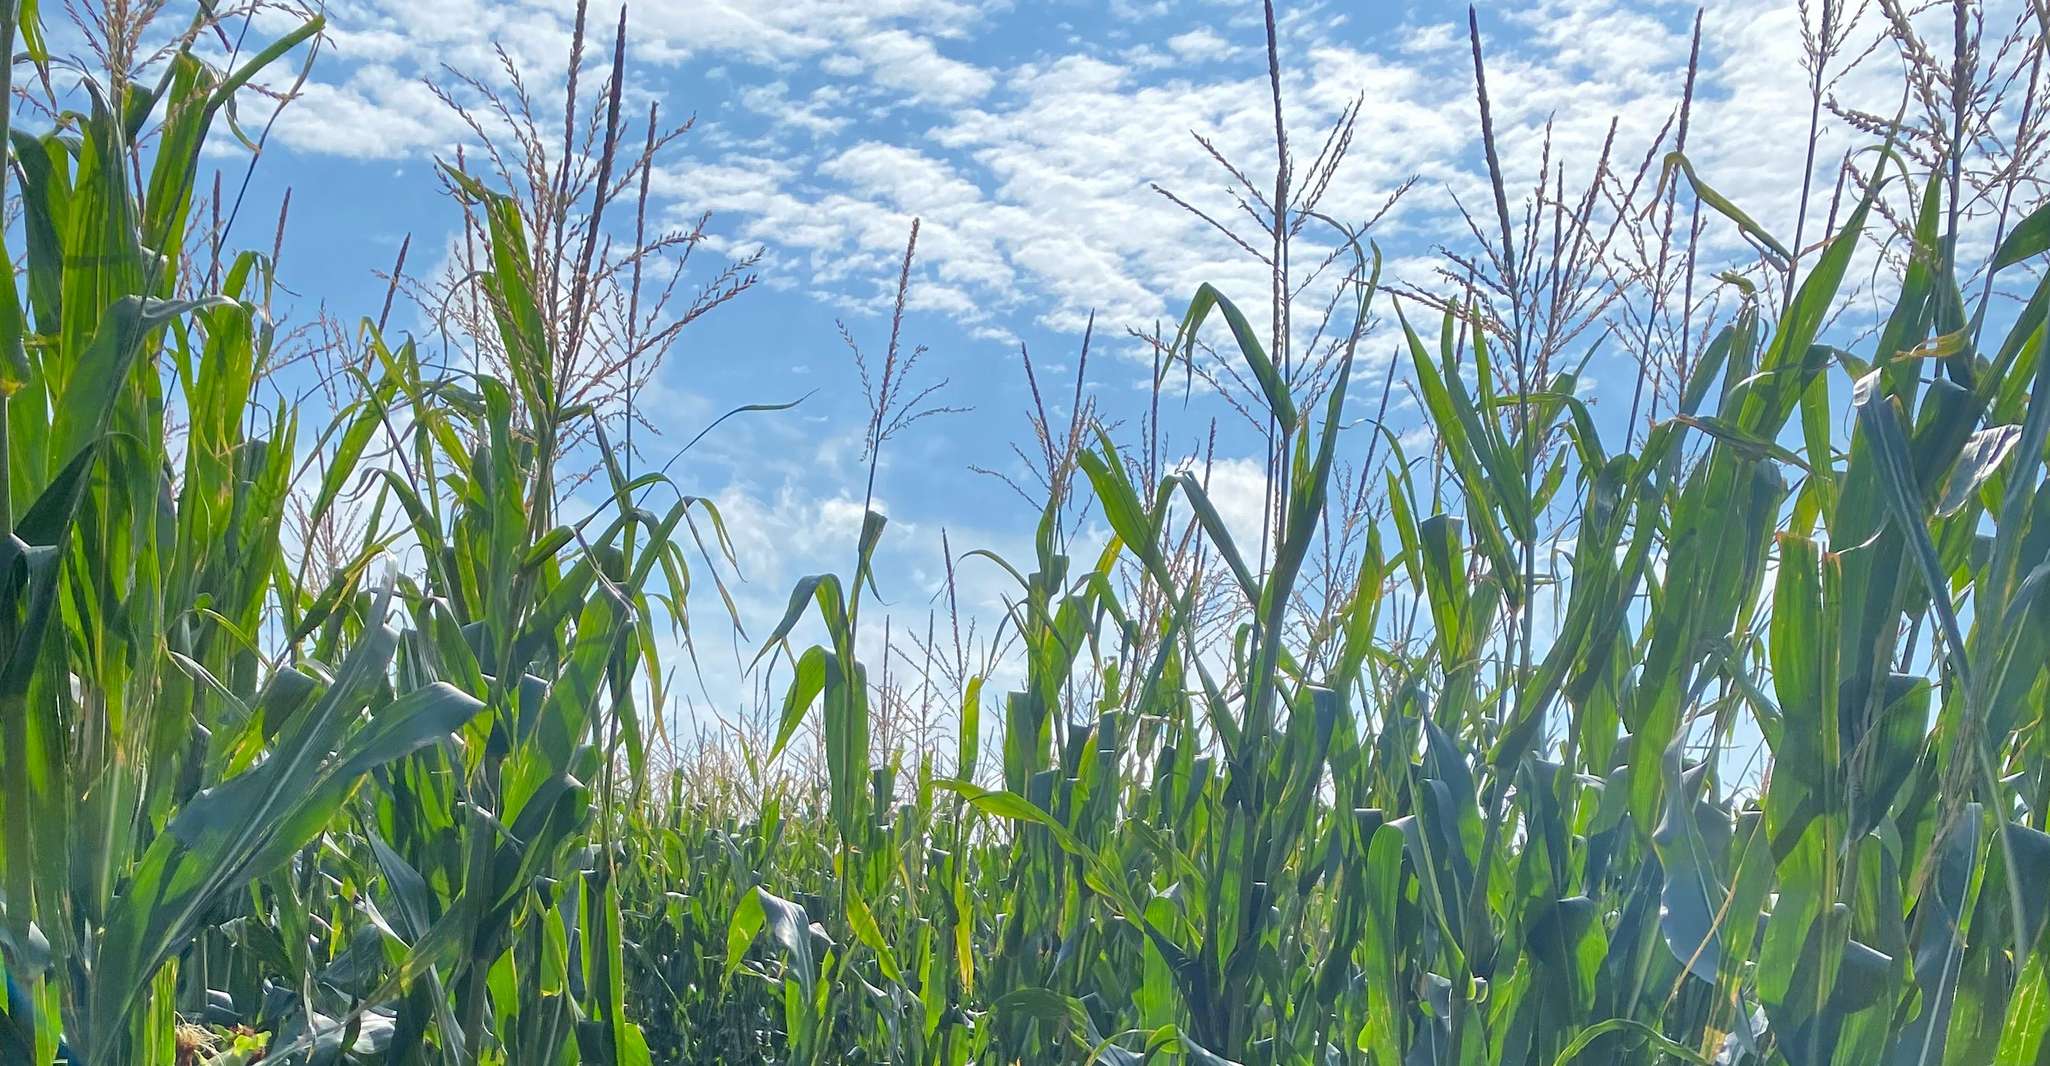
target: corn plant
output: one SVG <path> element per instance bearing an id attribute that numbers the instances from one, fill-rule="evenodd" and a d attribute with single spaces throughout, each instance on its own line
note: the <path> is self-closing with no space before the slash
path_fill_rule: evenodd
<path id="1" fill-rule="evenodd" d="M 866 506 L 844 570 L 803 578 L 754 660 L 779 686 L 764 744 L 709 772 L 666 745 L 662 616 L 687 651 L 686 597 L 733 559 L 717 507 L 617 461 L 605 427 L 635 421 L 564 385 L 609 357 L 557 320 L 597 252 L 573 253 L 566 205 L 546 217 L 458 163 L 442 170 L 479 245 L 465 373 L 377 318 L 350 337 L 346 398 L 315 427 L 254 399 L 280 354 L 263 255 L 184 270 L 200 149 L 239 88 L 320 32 L 312 21 L 227 72 L 175 51 L 156 86 L 85 87 L 54 131 L 1 137 L 20 214 L 17 282 L 0 306 L 0 891 L 1 1059 L 37 1063 L 1193 1063 L 1208 1066 L 1754 1063 L 1766 1066 L 2050 1064 L 2050 799 L 2043 716 L 2050 703 L 2050 359 L 2050 207 L 2020 212 L 1976 271 L 1958 263 L 1963 147 L 1885 124 L 1849 166 L 1822 242 L 1783 241 L 1716 189 L 1676 135 L 1624 220 L 1669 237 L 1680 197 L 1762 250 L 1757 270 L 1727 274 L 1715 317 L 1690 300 L 1640 333 L 1676 378 L 1645 423 L 1610 424 L 1582 399 L 1588 312 L 1611 300 L 1589 259 L 1536 259 L 1598 230 L 1594 196 L 1517 227 L 1496 157 L 1475 20 L 1477 94 L 1499 229 L 1447 293 L 1385 288 L 1373 243 L 1315 210 L 1322 179 L 1265 201 L 1276 262 L 1312 223 L 1338 232 L 1328 357 L 1296 348 L 1280 283 L 1266 324 L 1210 285 L 1155 350 L 1155 396 L 1215 354 L 1246 387 L 1273 455 L 1260 545 L 1240 542 L 1202 472 L 1077 411 L 1064 434 L 1040 424 L 1047 478 L 1029 558 L 952 552 L 1013 582 L 999 640 L 1019 665 L 1012 691 L 987 694 L 988 664 L 954 677 L 952 751 L 890 748 L 888 662 L 871 663 L 889 525 L 876 501 L 877 452 L 932 404 L 901 336 L 917 228 L 906 251 L 887 353 L 872 366 Z M 1865 336 L 1830 327 L 1859 253 L 1891 227 L 1905 253 L 1897 287 Z M 1432 434 L 1422 448 L 1353 415 L 1375 357 L 1417 397 Z M 355 543 L 320 567 L 279 519 L 297 493 L 310 529 L 348 510 Z M 39 27 L 0 4 L 0 26 L 44 63 Z M 566 503 L 583 439 L 596 444 L 585 507 Z M 1662 305 L 1676 287 L 1661 243 L 1648 298 Z M 816 742 L 816 781 L 778 761 Z M 615 148 L 618 74 L 599 125 Z M 2030 269 L 2025 302 L 1996 300 Z"/>
<path id="2" fill-rule="evenodd" d="M 1406 365 L 1437 431 L 1446 487 L 1425 498 L 1403 463 L 1391 475 L 1388 551 L 1371 538 L 1352 596 L 1326 628 L 1292 629 L 1286 606 L 1328 491 L 1349 374 L 1342 363 L 1313 423 L 1244 314 L 1214 288 L 1198 292 L 1175 350 L 1217 314 L 1295 451 L 1273 552 L 1256 572 L 1192 474 L 1142 493 L 1108 435 L 1079 459 L 1114 538 L 1081 575 L 1045 535 L 1013 612 L 1027 670 L 1025 686 L 1002 701 L 1000 789 L 952 778 L 924 783 L 966 807 L 921 803 L 909 820 L 944 827 L 923 867 L 899 861 L 898 904 L 937 903 L 911 941 L 876 941 L 872 885 L 850 896 L 844 855 L 878 847 L 864 786 L 885 797 L 890 775 L 830 749 L 831 826 L 840 840 L 826 916 L 757 888 L 736 906 L 729 950 L 746 948 L 766 919 L 776 930 L 795 1048 L 817 1048 L 822 1030 L 891 1061 L 915 1045 L 919 1061 L 1481 1062 L 2039 1063 L 2043 920 L 2028 888 L 2050 856 L 2033 753 L 2044 684 L 2035 510 L 2044 487 L 2044 288 L 1982 349 L 1989 312 L 1961 294 L 1938 173 L 1915 187 L 1915 255 L 1893 309 L 1863 354 L 1819 341 L 1882 184 L 1862 187 L 1774 320 L 1749 292 L 1694 365 L 1674 408 L 1634 449 L 1604 438 L 1568 371 L 1519 387 L 1478 308 L 1449 303 L 1430 341 L 1398 304 Z M 1176 522 L 1193 522 L 1246 611 L 1228 647 L 1202 647 L 1189 624 L 1193 582 L 1176 568 Z M 836 646 L 800 659 L 785 711 L 801 714 L 823 690 L 826 735 L 858 725 L 838 594 L 820 597 Z M 1774 764 L 1756 789 L 1724 780 L 1737 720 L 1755 722 Z M 2015 225 L 1985 269 L 2001 272 L 2045 251 L 2042 210 Z M 1122 559 L 1170 605 L 1158 619 L 1131 616 L 1110 579 Z M 936 933 L 965 928 L 987 940 L 943 970 L 904 967 L 906 947 L 929 960 Z M 1756 227 L 1674 153 L 1666 165 L 1739 225 Z M 1390 646 L 1389 598 L 1417 604 L 1421 638 Z M 1569 563 L 1539 572 L 1539 553 L 1558 553 L 1558 515 L 1573 516 Z M 1095 671 L 1101 697 L 1073 704 L 1075 671 Z M 792 619 L 817 590 L 841 587 L 823 578 L 799 587 Z M 981 896 L 931 891 L 934 883 L 984 885 Z M 894 1036 L 923 1013 L 925 1044 Z M 1362 321 L 1374 272 L 1357 271 Z M 1831 429 L 1844 409 L 1855 414 L 1847 440 Z M 987 872 L 960 876 L 964 848 Z"/>

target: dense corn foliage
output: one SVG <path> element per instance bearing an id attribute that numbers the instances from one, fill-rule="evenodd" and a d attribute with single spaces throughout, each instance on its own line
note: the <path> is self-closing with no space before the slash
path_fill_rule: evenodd
<path id="1" fill-rule="evenodd" d="M 1462 297 L 1436 304 L 1380 291 L 1378 251 L 1351 240 L 1345 339 L 1324 375 L 1301 375 L 1226 294 L 1205 286 L 1162 355 L 1163 382 L 1214 337 L 1254 387 L 1277 444 L 1269 539 L 1236 544 L 1197 470 L 1133 459 L 1107 431 L 1081 426 L 1026 559 L 975 558 L 1012 576 L 1018 688 L 1000 695 L 962 677 L 952 751 L 872 747 L 881 692 L 860 640 L 887 523 L 871 510 L 844 572 L 805 578 L 757 657 L 785 694 L 745 776 L 715 781 L 654 751 L 667 675 L 657 656 L 693 577 L 683 545 L 725 545 L 718 510 L 655 476 L 601 467 L 606 507 L 569 521 L 559 512 L 561 443 L 595 416 L 566 398 L 525 217 L 507 193 L 446 168 L 489 243 L 478 273 L 503 371 L 453 372 L 364 321 L 356 400 L 309 423 L 256 403 L 254 384 L 275 356 L 264 255 L 234 257 L 199 296 L 181 266 L 202 146 L 235 89 L 319 31 L 312 23 L 225 73 L 180 51 L 155 86 L 96 87 L 59 128 L 2 137 L 18 218 L 1 312 L 0 490 L 0 884 L 8 994 L 0 1047 L 5 1063 L 755 1063 L 1724 1064 L 2050 1065 L 2050 596 L 2050 360 L 2043 355 L 2050 286 L 1995 314 L 1955 263 L 1956 183 L 1879 143 L 1826 237 L 1801 265 L 1674 154 L 1665 173 L 1787 260 L 1784 298 L 1742 291 L 1649 433 L 1603 429 L 1566 369 L 1533 376 L 1527 330 Z M 1848 349 L 1821 340 L 1881 195 L 1907 198 L 1914 251 L 1874 331 Z M 1427 456 L 1342 415 L 1377 314 L 1437 435 Z M 349 559 L 316 569 L 281 521 L 291 492 L 309 492 L 314 519 L 350 497 L 369 512 Z M 1331 582 L 1336 469 L 1351 463 L 1387 495 Z M 2050 248 L 2050 210 L 2008 226 L 1985 271 L 2021 278 Z M 818 779 L 769 771 L 802 744 L 820 755 Z M 1747 744 L 1768 750 L 1768 774 L 1737 773 Z M 1227 624 L 1198 595 L 1221 582 Z"/>

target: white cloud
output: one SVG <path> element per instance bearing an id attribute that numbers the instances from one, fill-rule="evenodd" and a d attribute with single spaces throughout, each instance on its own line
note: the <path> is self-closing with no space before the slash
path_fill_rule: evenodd
<path id="1" fill-rule="evenodd" d="M 1244 294 L 1265 291 L 1264 269 L 1196 219 L 1161 201 L 1148 186 L 1158 182 L 1242 230 L 1253 230 L 1222 189 L 1230 180 L 1188 134 L 1207 136 L 1259 184 L 1271 180 L 1271 101 L 1257 47 L 1259 26 L 1243 20 L 1161 32 L 1151 43 L 1102 50 L 1079 38 L 1064 49 L 987 64 L 1005 42 L 976 39 L 991 16 L 963 0 L 906 0 L 860 8 L 817 0 L 762 6 L 670 5 L 636 13 L 633 60 L 646 92 L 665 65 L 708 58 L 742 64 L 738 112 L 709 112 L 694 157 L 657 176 L 679 218 L 708 208 L 725 219 L 719 237 L 732 245 L 767 246 L 772 283 L 813 287 L 831 300 L 885 300 L 910 217 L 923 218 L 919 305 L 1002 337 L 1018 324 L 1077 332 L 1093 310 L 1110 326 L 1169 321 L 1204 280 Z M 1337 218 L 1367 218 L 1406 176 L 1423 181 L 1378 235 L 1391 256 L 1391 279 L 1433 288 L 1431 246 L 1471 241 L 1451 210 L 1452 197 L 1485 211 L 1465 26 L 1448 17 L 1399 28 L 1391 41 L 1365 44 L 1343 18 L 1314 7 L 1283 14 L 1284 96 L 1302 167 L 1333 119 L 1353 98 L 1365 97 L 1353 151 L 1322 207 Z M 1630 168 L 1676 107 L 1687 54 L 1687 11 L 1670 4 L 1647 9 L 1615 0 L 1556 0 L 1487 20 L 1490 88 L 1505 169 L 1514 192 L 1534 178 L 1545 142 L 1570 178 L 1590 174 L 1612 116 L 1621 120 L 1613 167 Z M 516 61 L 543 72 L 559 65 L 567 32 L 567 4 L 522 3 L 484 18 L 473 0 L 439 0 L 424 9 L 360 0 L 333 10 L 340 56 L 374 56 L 289 110 L 280 136 L 295 146 L 352 155 L 418 154 L 458 140 L 464 132 L 417 82 L 445 56 L 468 69 L 490 71 L 489 42 L 501 39 Z M 1797 11 L 1778 0 L 1733 0 L 1710 10 L 1690 149 L 1703 175 L 1739 203 L 1791 237 L 1800 154 L 1784 150 L 1806 135 Z M 1748 254 L 1730 226 L 1710 225 L 1703 246 L 1714 256 Z M 1837 88 L 1854 103 L 1889 75 L 1876 63 Z M 1853 143 L 1843 130 L 1826 129 L 1822 159 Z M 768 122 L 768 132 L 750 135 L 742 115 Z M 1151 23 L 1114 36 L 1143 43 Z"/>
<path id="2" fill-rule="evenodd" d="M 1238 293 L 1263 291 L 1263 268 L 1148 189 L 1156 181 L 1234 225 L 1252 229 L 1222 190 L 1228 179 L 1187 134 L 1200 131 L 1263 185 L 1272 171 L 1271 114 L 1257 17 L 1240 10 L 1195 25 L 1144 4 L 1124 4 L 1120 22 L 1098 33 L 1064 23 L 1058 44 L 1021 47 L 993 33 L 1003 5 L 975 0 L 799 0 L 763 5 L 731 1 L 635 7 L 629 63 L 638 96 L 666 95 L 679 72 L 709 69 L 734 85 L 729 101 L 708 100 L 693 157 L 658 178 L 677 219 L 707 207 L 724 214 L 713 239 L 723 248 L 767 246 L 771 284 L 813 286 L 829 299 L 855 302 L 885 298 L 910 217 L 925 220 L 920 306 L 946 312 L 984 335 L 1005 336 L 1026 323 L 1076 333 L 1094 310 L 1112 329 L 1172 318 L 1197 282 L 1215 281 Z M 1405 176 L 1422 176 L 1409 202 L 1377 235 L 1390 255 L 1390 279 L 1430 288 L 1435 243 L 1471 246 L 1451 199 L 1488 214 L 1463 20 L 1420 15 L 1397 27 L 1354 25 L 1343 10 L 1308 2 L 1282 8 L 1284 90 L 1299 166 L 1312 154 L 1330 120 L 1356 96 L 1366 98 L 1351 156 L 1323 207 L 1338 218 L 1365 218 Z M 504 86 L 499 48 L 545 98 L 564 64 L 574 7 L 570 0 L 337 0 L 328 6 L 328 49 L 276 132 L 287 147 L 358 158 L 411 158 L 446 153 L 470 134 L 421 82 L 453 66 Z M 1666 1 L 1546 0 L 1531 7 L 1483 12 L 1494 117 L 1513 195 L 1526 188 L 1546 147 L 1574 183 L 1590 173 L 1612 117 L 1620 121 L 1614 167 L 1628 172 L 1678 104 L 1692 8 Z M 1801 72 L 1802 8 L 1788 0 L 1723 0 L 1705 11 L 1701 75 L 1688 146 L 1703 177 L 1785 239 L 1794 235 L 1809 100 Z M 1830 92 L 1847 103 L 1887 112 L 1896 96 L 1897 65 L 1885 46 Z M 1751 254 L 1732 226 L 1711 218 L 1702 247 L 1711 258 L 1743 261 Z M 1870 138 L 1823 117 L 1818 171 Z M 602 78 L 611 18 L 598 7 L 588 30 L 586 78 Z M 1802 232 L 1812 242 L 1830 205 L 1826 184 L 1810 198 Z M 1846 52 L 1857 54 L 1881 27 L 1869 16 Z M 1995 0 L 1987 24 L 2001 26 L 2015 0 Z"/>
<path id="3" fill-rule="evenodd" d="M 424 78 L 447 83 L 452 69 L 503 90 L 511 86 L 499 52 L 520 71 L 531 87 L 552 86 L 567 62 L 575 11 L 571 0 L 340 0 L 327 6 L 327 49 L 299 105 L 288 109 L 277 131 L 282 142 L 295 148 L 359 157 L 398 157 L 445 149 L 465 132 L 420 83 Z M 896 0 L 855 6 L 830 0 L 792 0 L 767 6 L 735 1 L 634 7 L 629 24 L 629 71 L 634 85 L 658 93 L 662 77 L 682 64 L 717 57 L 784 72 L 812 63 L 909 99 L 952 105 L 974 98 L 991 85 L 991 74 L 942 53 L 938 40 L 957 41 L 983 17 L 980 5 L 959 0 Z M 612 10 L 596 4 L 586 18 L 585 77 L 602 74 L 610 59 Z M 824 113 L 836 94 L 829 92 L 784 111 L 787 122 L 829 134 L 846 121 Z M 752 102 L 740 93 L 743 107 L 773 103 L 774 87 L 756 86 Z M 544 116 L 557 100 L 535 99 Z"/>
<path id="4" fill-rule="evenodd" d="M 738 99 L 743 108 L 767 118 L 778 126 L 800 129 L 817 137 L 831 136 L 846 128 L 851 119 L 844 114 L 833 114 L 836 104 L 845 93 L 833 87 L 825 87 L 815 91 L 801 101 L 793 97 L 787 82 L 779 80 L 763 84 L 745 86 L 738 91 Z"/>
<path id="5" fill-rule="evenodd" d="M 989 73 L 973 65 L 948 58 L 940 53 L 930 39 L 896 29 L 886 29 L 863 36 L 852 44 L 866 62 L 868 75 L 879 85 L 902 92 L 913 101 L 947 105 L 965 104 L 987 92 L 995 81 Z"/>
<path id="6" fill-rule="evenodd" d="M 1257 458 L 1224 458 L 1213 461 L 1208 465 L 1205 492 L 1216 509 L 1240 554 L 1250 562 L 1256 560 L 1265 519 L 1267 481 L 1266 464 Z M 1191 464 L 1199 479 L 1206 473 L 1201 464 Z"/>
<path id="7" fill-rule="evenodd" d="M 1238 50 L 1231 42 L 1208 28 L 1199 28 L 1169 38 L 1166 45 L 1178 58 L 1190 62 L 1200 62 L 1225 58 Z"/>
<path id="8" fill-rule="evenodd" d="M 1152 80 L 1134 65 L 1083 53 L 1039 58 L 1008 69 L 978 105 L 935 114 L 923 130 L 893 143 L 867 140 L 821 158 L 815 153 L 786 154 L 751 187 L 729 187 L 726 198 L 690 198 L 692 206 L 747 216 L 736 231 L 810 262 L 814 281 L 889 278 L 909 216 L 923 218 L 924 306 L 957 309 L 963 321 L 984 327 L 1022 319 L 1076 333 L 1093 309 L 1112 330 L 1172 318 L 1198 282 L 1221 281 L 1254 293 L 1264 288 L 1263 269 L 1231 252 L 1204 224 L 1167 204 L 1148 187 L 1155 180 L 1223 213 L 1211 191 L 1224 175 L 1189 134 L 1200 131 L 1255 171 L 1272 153 L 1264 76 L 1251 69 L 1224 78 Z M 1327 48 L 1316 56 L 1317 75 L 1291 92 L 1300 125 L 1316 130 L 1363 90 L 1402 106 L 1377 107 L 1362 119 L 1359 139 L 1378 147 L 1358 155 L 1325 205 L 1341 215 L 1364 215 L 1434 153 L 1457 150 L 1461 129 L 1426 99 L 1437 90 L 1432 80 L 1361 53 Z M 669 184 L 677 188 L 709 185 L 694 175 L 732 172 L 728 163 L 713 156 L 676 169 Z M 1214 54 L 1224 39 L 1207 30 L 1182 35 L 1172 46 L 1186 55 Z"/>
<path id="9" fill-rule="evenodd" d="M 438 151 L 465 136 L 461 122 L 416 78 L 403 77 L 386 65 L 375 65 L 360 69 L 345 84 L 308 83 L 300 97 L 285 108 L 275 131 L 281 141 L 292 148 L 356 158 L 401 158 Z"/>

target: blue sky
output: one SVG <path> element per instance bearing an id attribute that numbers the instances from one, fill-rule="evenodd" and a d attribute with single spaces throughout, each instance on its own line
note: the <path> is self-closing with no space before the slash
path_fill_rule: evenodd
<path id="1" fill-rule="evenodd" d="M 1201 132 L 1261 181 L 1272 177 L 1271 111 L 1258 3 L 781 0 L 771 4 L 643 3 L 632 9 L 628 113 L 657 98 L 670 118 L 694 111 L 697 125 L 655 175 L 656 210 L 672 226 L 710 210 L 714 252 L 763 251 L 760 286 L 687 330 L 647 401 L 666 437 L 646 449 L 659 462 L 726 408 L 810 396 L 797 411 L 728 422 L 674 469 L 683 489 L 719 499 L 741 554 L 740 608 L 755 637 L 771 626 L 799 574 L 846 567 L 861 509 L 863 397 L 835 322 L 879 351 L 909 219 L 923 219 L 906 336 L 931 348 L 920 372 L 947 382 L 939 401 L 969 410 L 922 421 L 889 445 L 877 491 L 892 524 L 879 557 L 882 589 L 900 623 L 920 626 L 941 578 L 940 540 L 1027 557 L 1033 512 L 1002 483 L 970 467 L 1015 471 L 1028 398 L 1017 350 L 1027 344 L 1052 393 L 1067 393 L 1084 323 L 1095 313 L 1097 342 L 1084 386 L 1107 418 L 1134 420 L 1146 399 L 1147 362 L 1124 331 L 1176 319 L 1199 282 L 1213 281 L 1251 307 L 1264 304 L 1265 269 L 1149 188 L 1155 182 L 1214 212 L 1231 211 L 1226 177 L 1190 135 Z M 493 46 L 505 48 L 549 107 L 562 76 L 572 4 L 473 0 L 339 0 L 327 6 L 331 40 L 261 163 L 242 238 L 264 242 L 285 188 L 294 202 L 281 265 L 301 320 L 320 305 L 347 322 L 375 312 L 385 286 L 376 276 L 410 234 L 412 272 L 436 267 L 459 220 L 431 173 L 469 134 L 422 82 L 452 68 L 500 81 Z M 1435 291 L 1439 246 L 1474 247 L 1452 204 L 1485 204 L 1463 5 L 1328 2 L 1282 4 L 1283 95 L 1302 159 L 1349 100 L 1365 95 L 1350 154 L 1325 203 L 1331 215 L 1364 220 L 1408 177 L 1418 183 L 1375 230 L 1392 280 Z M 1481 7 L 1497 121 L 1512 186 L 1534 174 L 1546 127 L 1572 181 L 1584 181 L 1613 116 L 1621 166 L 1633 167 L 1679 100 L 1693 5 L 1554 0 Z M 1789 0 L 1714 0 L 1705 9 L 1702 76 L 1692 142 L 1699 171 L 1776 233 L 1792 232 L 1807 119 L 1797 6 Z M 1188 451 L 1218 422 L 1219 501 L 1233 523 L 1250 525 L 1258 508 L 1260 444 L 1217 397 L 1198 393 L 1170 417 L 1170 438 Z M 702 597 L 696 612 L 715 700 L 741 690 L 715 601 Z M 1883 52 L 1833 88 L 1844 100 L 1891 112 L 1898 66 Z M 1636 371 L 1613 344 L 1589 368 L 1591 399 L 1618 423 Z M 1371 416 L 1394 338 L 1384 327 L 1370 336 L 1352 414 Z M 993 619 L 1006 584 L 988 566 L 963 569 L 966 606 Z M 1728 225 L 1708 225 L 1703 258 L 1743 264 L 1753 258 Z M 1820 158 L 1829 164 L 1860 136 L 1826 122 Z M 1421 426 L 1405 394 L 1390 403 L 1398 432 Z M 235 176 L 245 161 L 224 150 L 214 157 Z M 616 9 L 598 6 L 592 22 L 609 29 Z M 401 310 L 394 326 L 419 328 L 419 315 Z"/>

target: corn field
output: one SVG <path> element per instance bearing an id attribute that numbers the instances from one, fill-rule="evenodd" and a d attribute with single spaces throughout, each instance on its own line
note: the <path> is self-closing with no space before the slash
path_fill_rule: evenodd
<path id="1" fill-rule="evenodd" d="M 1045 473 L 1032 556 L 948 555 L 1011 579 L 1004 668 L 971 656 L 922 680 L 948 720 L 938 742 L 902 745 L 882 733 L 902 686 L 873 655 L 887 519 L 870 508 L 842 571 L 805 578 L 750 646 L 766 726 L 717 759 L 680 750 L 669 723 L 679 648 L 724 619 L 685 617 L 691 587 L 720 583 L 729 530 L 684 463 L 635 474 L 569 369 L 610 339 L 578 334 L 602 213 L 614 191 L 620 84 L 578 113 L 603 130 L 585 202 L 539 205 L 470 155 L 439 171 L 479 248 L 459 361 L 369 315 L 349 332 L 348 393 L 332 408 L 263 403 L 259 384 L 282 356 L 272 256 L 210 243 L 202 163 L 252 79 L 280 77 L 324 30 L 316 17 L 219 68 L 185 40 L 148 80 L 83 80 L 72 111 L 11 113 L 1 139 L 12 284 L 0 299 L 0 954 L 8 980 L 0 1052 L 5 1064 L 914 1064 L 2050 1066 L 2050 356 L 2050 210 L 2011 172 L 1988 255 L 1959 263 L 1968 145 L 1902 108 L 1840 170 L 1827 232 L 1776 237 L 1692 164 L 1683 116 L 1613 211 L 1597 193 L 1630 177 L 1610 156 L 1587 194 L 1514 203 L 1488 132 L 1489 203 L 1438 291 L 1387 284 L 1372 232 L 1318 211 L 1316 166 L 1258 197 L 1272 299 L 1202 286 L 1174 331 L 1152 339 L 1155 408 L 1202 378 L 1238 382 L 1271 447 L 1259 543 L 1229 529 L 1198 463 L 1177 463 L 1129 427 L 1034 417 Z M 1621 422 L 1582 399 L 1597 319 L 1629 304 L 1644 341 L 1644 410 Z M 1330 236 L 1336 307 L 1315 345 L 1291 332 L 1287 243 Z M 34 4 L 0 0 L 7 94 L 52 63 Z M 1749 240 L 1758 262 L 1712 279 L 1674 224 L 1674 204 Z M 1656 233 L 1657 269 L 1621 282 L 1590 264 L 1604 227 Z M 1836 321 L 1861 257 L 1883 247 L 1898 265 L 1867 330 Z M 1421 447 L 1345 412 L 1407 389 L 1433 431 Z M 894 323 L 869 449 L 906 423 L 899 338 Z M 2027 125 L 2050 11 L 2022 18 Z M 563 486 L 587 457 L 604 508 L 568 515 Z M 1490 122 L 1477 27 L 1478 124 Z"/>

